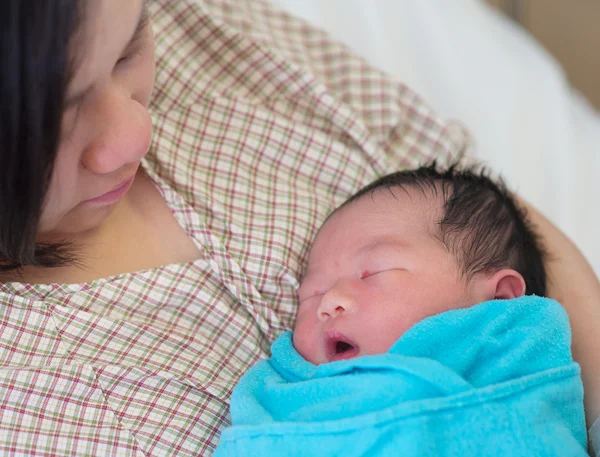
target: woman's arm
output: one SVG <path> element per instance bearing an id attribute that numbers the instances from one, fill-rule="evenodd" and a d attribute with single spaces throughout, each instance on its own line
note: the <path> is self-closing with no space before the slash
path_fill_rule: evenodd
<path id="1" fill-rule="evenodd" d="M 548 279 L 548 295 L 561 303 L 568 313 L 572 330 L 572 347 L 573 357 L 581 366 L 585 394 L 584 399 L 588 429 L 600 415 L 600 336 L 600 282 L 591 267 L 574 244 L 542 215 L 532 207 L 521 200 L 521 204 L 527 209 L 530 219 L 536 226 L 545 248 L 550 255 L 546 264 Z"/>

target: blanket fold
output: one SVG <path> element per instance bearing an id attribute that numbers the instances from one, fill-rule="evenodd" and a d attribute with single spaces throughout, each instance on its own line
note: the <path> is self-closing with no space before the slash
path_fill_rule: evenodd
<path id="1" fill-rule="evenodd" d="M 423 320 L 412 327 L 384 354 L 360 357 L 316 366 L 303 359 L 293 347 L 291 331 L 281 335 L 272 346 L 272 358 L 255 365 L 236 386 L 231 399 L 232 426 L 223 432 L 216 456 L 382 456 L 391 455 L 416 456 L 462 456 L 502 455 L 585 456 L 587 442 L 583 409 L 583 392 L 579 366 L 573 361 L 570 348 L 571 338 L 567 315 L 558 303 L 550 299 L 528 296 L 512 300 L 494 300 L 466 309 L 452 310 Z"/>

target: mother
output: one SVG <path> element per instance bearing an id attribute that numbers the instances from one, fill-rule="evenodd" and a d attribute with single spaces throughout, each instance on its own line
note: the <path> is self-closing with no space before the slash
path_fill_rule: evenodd
<path id="1" fill-rule="evenodd" d="M 230 3 L 225 0 L 160 0 L 148 5 L 141 0 L 55 1 L 7 0 L 0 22 L 0 266 L 0 452 L 4 454 L 103 455 L 119 452 L 125 455 L 196 455 L 213 450 L 226 420 L 228 395 L 240 375 L 268 348 L 268 342 L 293 323 L 297 278 L 301 275 L 307 244 L 327 212 L 357 188 L 388 170 L 433 158 L 448 160 L 467 146 L 463 132 L 440 121 L 411 91 L 385 78 L 312 29 L 274 11 L 260 0 Z M 582 364 L 589 423 L 600 414 L 600 341 L 594 338 L 600 322 L 600 285 L 577 249 L 539 214 L 533 213 L 551 255 L 548 262 L 551 295 L 563 302 L 572 319 L 575 358 Z M 152 10 L 157 36 L 158 73 L 153 98 L 155 56 L 148 9 Z M 151 145 L 151 108 L 156 133 Z"/>

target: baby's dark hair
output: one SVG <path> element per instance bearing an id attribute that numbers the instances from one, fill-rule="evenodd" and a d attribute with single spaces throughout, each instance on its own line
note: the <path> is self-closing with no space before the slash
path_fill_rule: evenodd
<path id="1" fill-rule="evenodd" d="M 546 296 L 546 274 L 544 265 L 545 253 L 539 238 L 530 222 L 524 209 L 519 207 L 501 179 L 495 183 L 484 168 L 461 168 L 456 164 L 441 170 L 435 162 L 416 169 L 396 172 L 385 176 L 368 185 L 349 198 L 340 208 L 364 196 L 382 189 L 394 190 L 399 188 L 404 190 L 417 189 L 424 193 L 429 190 L 433 196 L 442 196 L 443 206 L 441 218 L 437 220 L 432 233 L 456 258 L 464 277 L 469 280 L 479 273 L 491 273 L 506 268 L 514 269 L 524 277 L 527 295 Z"/>

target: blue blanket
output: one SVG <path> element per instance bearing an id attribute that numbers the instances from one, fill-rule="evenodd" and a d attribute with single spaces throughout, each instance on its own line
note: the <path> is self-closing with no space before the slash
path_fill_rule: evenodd
<path id="1" fill-rule="evenodd" d="M 579 367 L 572 359 L 570 348 L 571 338 L 567 315 L 558 302 L 540 297 L 529 296 L 511 300 L 494 300 L 466 309 L 454 310 L 430 317 L 414 325 L 385 354 L 355 358 L 316 366 L 303 359 L 292 346 L 292 332 L 284 333 L 272 346 L 272 358 L 258 363 L 241 380 L 234 390 L 231 399 L 232 427 L 225 429 L 215 456 L 437 456 L 586 456 L 586 435 L 583 406 L 583 393 Z"/>

